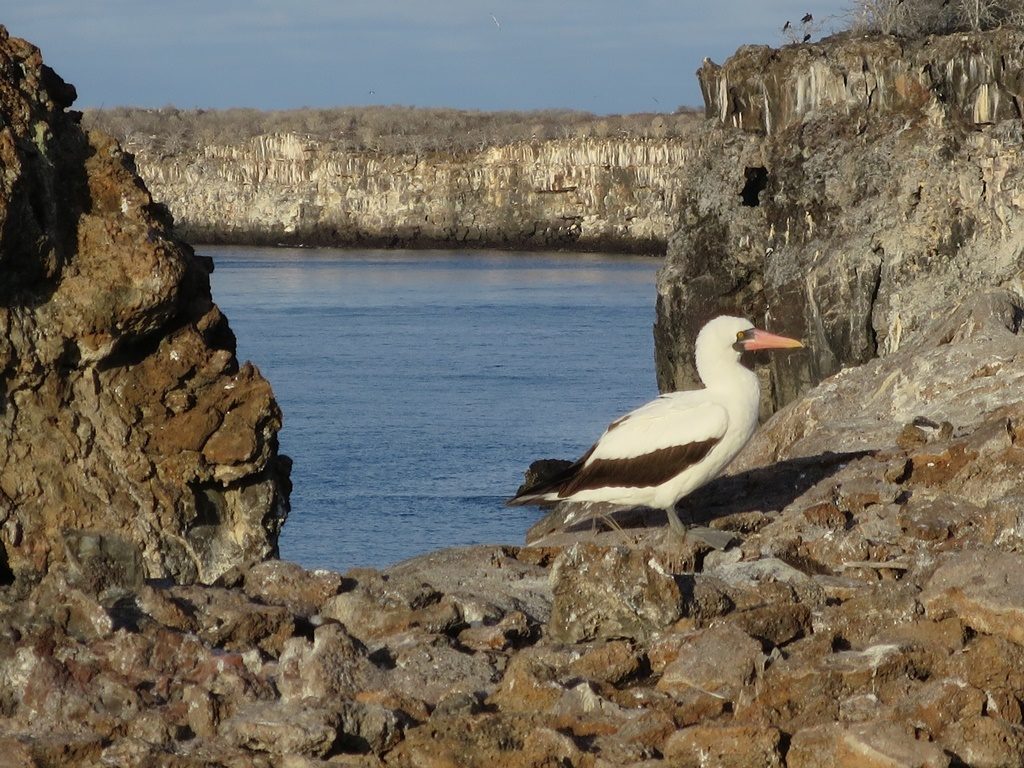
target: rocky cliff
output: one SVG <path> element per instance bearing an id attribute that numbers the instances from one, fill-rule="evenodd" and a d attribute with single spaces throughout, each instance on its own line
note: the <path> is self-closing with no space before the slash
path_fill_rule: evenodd
<path id="1" fill-rule="evenodd" d="M 212 144 L 167 155 L 140 148 L 136 158 L 140 172 L 156 198 L 170 205 L 181 234 L 193 241 L 386 246 L 450 246 L 585 249 L 661 253 L 675 223 L 680 171 L 686 165 L 691 149 L 685 138 L 580 138 L 519 143 L 483 149 L 473 153 L 387 153 L 335 150 L 323 142 L 293 134 L 261 135 L 237 145 Z"/>
<path id="2" fill-rule="evenodd" d="M 150 577 L 170 576 L 183 581 L 211 581 L 237 563 L 257 561 L 276 551 L 277 535 L 287 510 L 287 462 L 277 455 L 276 435 L 282 419 L 268 384 L 250 364 L 239 367 L 234 355 L 234 336 L 210 296 L 208 273 L 213 266 L 172 235 L 170 216 L 152 199 L 119 146 L 103 135 L 85 133 L 69 108 L 76 92 L 42 63 L 38 49 L 0 33 L 0 359 L 0 583 L 32 578 L 73 555 L 74 531 L 95 529 L 118 535 L 141 552 L 141 572 Z"/>
<path id="3" fill-rule="evenodd" d="M 727 309 L 787 333 L 804 334 L 813 353 L 803 358 L 786 357 L 772 369 L 769 411 L 846 366 L 893 353 L 920 334 L 932 318 L 949 313 L 970 291 L 1003 286 L 1019 292 L 1024 249 L 1024 180 L 1019 159 L 1021 139 L 1020 78 L 1024 33 L 1008 29 L 987 33 L 910 41 L 849 37 L 816 45 L 741 49 L 721 67 L 708 63 L 698 72 L 711 122 L 700 136 L 687 173 L 680 222 L 659 280 L 656 337 L 660 388 L 686 387 L 696 380 L 689 354 L 696 331 L 706 318 Z"/>

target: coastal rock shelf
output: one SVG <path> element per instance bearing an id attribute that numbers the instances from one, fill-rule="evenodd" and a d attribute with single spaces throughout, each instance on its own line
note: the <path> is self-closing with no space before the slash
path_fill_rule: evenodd
<path id="1" fill-rule="evenodd" d="M 112 535 L 81 535 L 75 569 L 55 568 L 19 598 L 11 588 L 0 593 L 0 748 L 11 765 L 358 766 L 364 768 L 428 766 L 628 766 L 1017 765 L 1024 761 L 1024 633 L 1024 544 L 1018 470 L 1024 463 L 1024 409 L 1016 396 L 1024 379 L 1019 320 L 1024 307 L 1006 291 L 975 296 L 933 332 L 947 341 L 916 346 L 835 377 L 779 413 L 751 443 L 732 472 L 688 499 L 683 513 L 733 541 L 717 551 L 695 535 L 682 539 L 662 525 L 554 532 L 526 547 L 483 546 L 439 551 L 383 570 L 311 571 L 276 559 L 237 569 L 212 586 L 160 584 L 133 578 L 133 552 Z M 881 420 L 862 406 L 873 398 L 888 404 Z M 958 421 L 934 422 L 912 416 L 924 411 Z M 941 371 L 927 387 L 922 372 Z"/>
<path id="2" fill-rule="evenodd" d="M 474 153 L 387 153 L 335 150 L 295 134 L 260 135 L 238 145 L 213 144 L 168 155 L 140 149 L 136 158 L 139 171 L 156 198 L 168 204 L 184 237 L 205 242 L 278 243 L 338 245 L 517 247 L 662 252 L 676 221 L 679 170 L 687 164 L 692 149 L 686 139 L 564 139 L 490 147 Z"/>

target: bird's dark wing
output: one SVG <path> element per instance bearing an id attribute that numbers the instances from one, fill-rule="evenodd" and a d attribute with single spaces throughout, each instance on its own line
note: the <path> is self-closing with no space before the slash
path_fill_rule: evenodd
<path id="1" fill-rule="evenodd" d="M 651 487 L 660 485 L 704 459 L 721 438 L 714 438 L 663 448 L 633 457 L 614 459 L 596 459 L 580 467 L 558 490 L 559 498 L 565 498 L 579 491 L 608 487 Z"/>

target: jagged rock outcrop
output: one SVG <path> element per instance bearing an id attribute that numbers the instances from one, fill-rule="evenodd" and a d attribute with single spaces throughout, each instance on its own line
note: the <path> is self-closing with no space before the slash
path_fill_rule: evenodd
<path id="1" fill-rule="evenodd" d="M 483 546 L 439 551 L 381 571 L 363 568 L 342 575 L 273 560 L 236 570 L 216 586 L 150 584 L 139 578 L 132 552 L 99 536 L 77 538 L 78 569 L 52 571 L 24 597 L 0 588 L 0 748 L 8 764 L 19 766 L 171 763 L 177 766 L 562 766 L 759 765 L 798 768 L 826 765 L 1019 765 L 1024 759 L 1024 578 L 1024 549 L 1019 468 L 1024 465 L 1024 358 L 1019 353 L 1024 305 L 1014 293 L 998 291 L 971 296 L 958 311 L 894 354 L 842 372 L 777 414 L 746 448 L 732 472 L 688 499 L 684 513 L 733 539 L 722 549 L 623 516 L 617 529 L 604 524 L 523 547 Z"/>
<path id="2" fill-rule="evenodd" d="M 662 252 L 675 222 L 680 172 L 690 157 L 690 144 L 686 138 L 576 138 L 492 147 L 471 153 L 386 153 L 336 150 L 316 140 L 292 134 L 261 135 L 238 145 L 213 144 L 164 154 L 140 147 L 136 158 L 140 172 L 155 197 L 171 207 L 181 235 L 198 242 L 285 243 L 339 245 L 515 247 Z"/>
<path id="3" fill-rule="evenodd" d="M 720 68 L 707 62 L 699 74 L 712 122 L 699 139 L 697 156 L 690 162 L 679 227 L 670 244 L 668 261 L 659 278 L 656 339 L 659 386 L 664 390 L 690 386 L 696 381 L 689 352 L 697 331 L 707 318 L 724 311 L 742 314 L 782 332 L 804 336 L 812 353 L 774 360 L 766 407 L 769 411 L 842 368 L 895 352 L 973 291 L 1003 286 L 1019 291 L 1024 255 L 1024 181 L 1018 156 L 1023 134 L 1018 96 L 1024 32 L 1008 30 L 914 41 L 852 37 L 776 50 L 760 47 L 743 48 Z"/>
<path id="4" fill-rule="evenodd" d="M 109 137 L 83 131 L 70 107 L 76 92 L 42 63 L 38 49 L 0 31 L 0 251 L 0 583 L 37 577 L 56 562 L 72 559 L 72 531 L 97 530 L 120 538 L 141 550 L 145 576 L 169 576 L 182 581 L 212 581 L 230 568 L 260 560 L 276 552 L 277 535 L 287 510 L 288 462 L 277 454 L 276 435 L 282 420 L 269 385 L 252 365 L 238 366 L 228 323 L 211 300 L 208 275 L 212 265 L 171 235 L 171 218 L 150 196 L 125 153 Z"/>

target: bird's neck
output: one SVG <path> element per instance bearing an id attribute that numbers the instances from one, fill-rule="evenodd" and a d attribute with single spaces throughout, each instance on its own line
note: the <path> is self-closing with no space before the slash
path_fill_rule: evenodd
<path id="1" fill-rule="evenodd" d="M 757 407 L 760 397 L 760 382 L 756 373 L 740 363 L 736 355 L 731 355 L 697 359 L 697 371 L 706 389 L 720 393 L 744 408 Z"/>

